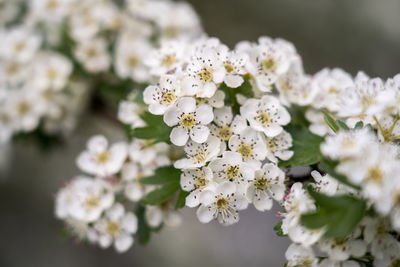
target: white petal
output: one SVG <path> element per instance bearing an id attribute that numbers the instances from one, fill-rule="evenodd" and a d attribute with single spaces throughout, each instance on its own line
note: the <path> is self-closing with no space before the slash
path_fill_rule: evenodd
<path id="1" fill-rule="evenodd" d="M 195 111 L 196 107 L 196 102 L 194 98 L 190 97 L 182 97 L 178 102 L 177 106 L 182 112 L 186 113 L 190 113 Z"/>
<path id="2" fill-rule="evenodd" d="M 204 104 L 197 106 L 195 117 L 197 121 L 201 124 L 205 125 L 209 123 L 214 119 L 214 115 L 211 106 Z"/>
<path id="3" fill-rule="evenodd" d="M 163 119 L 166 124 L 171 127 L 177 124 L 178 124 L 179 120 L 179 115 L 180 117 L 181 111 L 176 107 L 171 107 L 171 108 L 167 110 L 164 114 Z"/>
<path id="4" fill-rule="evenodd" d="M 198 208 L 196 214 L 198 218 L 201 223 L 209 223 L 212 219 L 213 221 L 214 211 L 210 208 L 209 210 L 209 208 L 202 205 Z"/>
<path id="5" fill-rule="evenodd" d="M 173 129 L 170 134 L 170 138 L 172 143 L 177 146 L 184 146 L 186 143 L 189 137 L 189 135 L 186 129 L 185 129 L 182 127 L 178 126 L 174 128 Z"/>
<path id="6" fill-rule="evenodd" d="M 198 143 L 202 143 L 206 142 L 210 133 L 210 131 L 208 127 L 203 125 L 198 125 L 191 129 L 190 135 L 192 140 Z"/>
<path id="7" fill-rule="evenodd" d="M 244 81 L 242 77 L 239 75 L 229 75 L 225 77 L 224 81 L 227 86 L 232 88 L 236 88 L 240 86 Z"/>
<path id="8" fill-rule="evenodd" d="M 129 233 L 134 233 L 137 231 L 138 221 L 137 217 L 132 213 L 130 212 L 128 212 L 123 218 L 121 222 L 123 229 L 127 231 Z"/>
<path id="9" fill-rule="evenodd" d="M 196 190 L 192 192 L 186 197 L 186 201 L 185 203 L 187 207 L 193 208 L 199 205 L 200 204 L 199 197 L 199 192 Z"/>
<path id="10" fill-rule="evenodd" d="M 125 252 L 131 247 L 133 243 L 133 237 L 127 234 L 120 234 L 116 239 L 114 245 L 117 252 L 121 253 Z"/>

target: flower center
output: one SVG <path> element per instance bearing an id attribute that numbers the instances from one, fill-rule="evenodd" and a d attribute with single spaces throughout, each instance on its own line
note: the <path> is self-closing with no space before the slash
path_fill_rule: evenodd
<path id="1" fill-rule="evenodd" d="M 314 266 L 313 264 L 313 260 L 308 257 L 303 257 L 299 265 L 297 266 L 304 267 L 310 267 Z"/>
<path id="2" fill-rule="evenodd" d="M 176 63 L 177 60 L 176 60 L 175 56 L 171 55 L 165 55 L 162 60 L 162 65 L 167 67 L 171 67 L 172 65 Z"/>
<path id="3" fill-rule="evenodd" d="M 202 71 L 198 73 L 198 74 L 200 78 L 200 80 L 204 81 L 205 82 L 211 82 L 213 78 L 212 72 L 211 71 L 207 69 L 203 69 Z"/>
<path id="4" fill-rule="evenodd" d="M 257 116 L 256 116 L 255 120 L 261 124 L 261 125 L 265 127 L 266 126 L 267 126 L 271 124 L 271 118 L 267 113 L 263 112 L 258 112 Z"/>
<path id="5" fill-rule="evenodd" d="M 176 27 L 172 26 L 169 26 L 164 29 L 164 33 L 167 37 L 171 38 L 175 38 L 176 37 L 178 33 L 178 29 Z"/>
<path id="6" fill-rule="evenodd" d="M 198 148 L 196 151 L 196 155 L 193 157 L 194 163 L 198 164 L 201 163 L 205 162 L 208 156 L 208 152 L 206 151 L 200 151 Z"/>
<path id="7" fill-rule="evenodd" d="M 276 64 L 275 60 L 271 58 L 268 58 L 263 61 L 262 60 L 262 64 L 263 70 L 268 71 L 272 71 L 276 68 Z"/>
<path id="8" fill-rule="evenodd" d="M 57 76 L 57 71 L 53 68 L 49 68 L 51 69 L 48 69 L 47 73 L 47 77 L 51 80 L 55 79 Z"/>
<path id="9" fill-rule="evenodd" d="M 233 65 L 229 62 L 226 62 L 224 65 L 225 69 L 228 75 L 229 74 L 233 74 L 235 69 Z"/>
<path id="10" fill-rule="evenodd" d="M 217 199 L 217 200 L 215 204 L 217 209 L 220 210 L 225 210 L 227 209 L 229 205 L 229 201 L 225 198 L 221 198 Z"/>
<path id="11" fill-rule="evenodd" d="M 102 152 L 97 155 L 97 162 L 101 164 L 103 164 L 107 162 L 108 162 L 108 161 L 110 157 L 109 153 L 106 151 Z"/>
<path id="12" fill-rule="evenodd" d="M 127 63 L 130 68 L 134 68 L 139 64 L 139 60 L 137 56 L 135 55 L 130 55 L 129 57 L 128 55 L 127 62 Z"/>
<path id="13" fill-rule="evenodd" d="M 275 140 L 271 138 L 270 140 L 270 138 L 266 140 L 268 141 L 266 142 L 267 144 L 268 149 L 272 152 L 276 152 L 277 150 L 277 142 L 280 140 Z"/>
<path id="14" fill-rule="evenodd" d="M 384 175 L 382 171 L 378 166 L 371 167 L 368 171 L 366 179 L 369 181 L 379 184 L 381 184 L 383 183 Z"/>
<path id="15" fill-rule="evenodd" d="M 225 127 L 220 128 L 217 135 L 220 139 L 224 141 L 228 141 L 232 135 L 232 131 L 231 131 L 230 127 L 227 126 Z"/>
<path id="16" fill-rule="evenodd" d="M 180 122 L 180 126 L 181 126 L 187 130 L 190 130 L 196 123 L 194 116 L 192 113 L 188 113 L 190 114 L 184 114 L 181 119 Z"/>
<path id="17" fill-rule="evenodd" d="M 166 91 L 168 92 L 163 92 L 162 94 L 160 103 L 163 105 L 168 106 L 174 103 L 176 99 L 176 95 L 171 91 Z"/>
<path id="18" fill-rule="evenodd" d="M 240 172 L 239 165 L 228 165 L 228 166 L 225 171 L 226 173 L 227 178 L 231 181 L 235 180 L 239 175 Z"/>
<path id="19" fill-rule="evenodd" d="M 208 184 L 208 180 L 203 176 L 199 176 L 201 177 L 197 177 L 194 184 L 194 187 L 197 189 L 206 187 Z"/>
<path id="20" fill-rule="evenodd" d="M 6 72 L 8 75 L 12 75 L 16 74 L 19 70 L 19 68 L 17 64 L 12 64 L 8 66 L 6 70 Z"/>
<path id="21" fill-rule="evenodd" d="M 46 7 L 49 11 L 50 10 L 55 9 L 57 6 L 57 1 L 53 0 L 49 0 L 48 2 L 47 0 Z"/>
<path id="22" fill-rule="evenodd" d="M 266 178 L 260 178 L 255 180 L 254 185 L 257 189 L 261 190 L 265 190 L 268 186 L 268 182 Z"/>
<path id="23" fill-rule="evenodd" d="M 391 267 L 400 267 L 400 258 L 396 258 L 392 259 L 390 266 Z"/>
<path id="24" fill-rule="evenodd" d="M 88 58 L 93 58 L 97 56 L 98 54 L 98 53 L 97 49 L 93 47 L 90 47 L 86 49 L 86 54 Z"/>
<path id="25" fill-rule="evenodd" d="M 97 208 L 99 206 L 100 202 L 99 198 L 95 196 L 92 196 L 87 199 L 85 204 L 86 208 L 90 210 L 93 209 Z"/>
<path id="26" fill-rule="evenodd" d="M 375 101 L 373 97 L 365 96 L 363 96 L 361 102 L 362 107 L 364 111 L 368 108 L 375 103 Z"/>
<path id="27" fill-rule="evenodd" d="M 25 46 L 25 43 L 23 42 L 16 42 L 14 47 L 15 51 L 19 52 L 23 50 L 24 50 Z"/>
<path id="28" fill-rule="evenodd" d="M 338 94 L 339 92 L 339 90 L 335 87 L 331 87 L 328 91 L 329 94 Z"/>
<path id="29" fill-rule="evenodd" d="M 253 154 L 252 146 L 248 144 L 244 143 L 241 143 L 237 151 L 238 152 L 241 154 L 243 159 L 247 159 L 251 157 Z"/>
<path id="30" fill-rule="evenodd" d="M 22 102 L 19 102 L 17 107 L 18 113 L 22 115 L 26 115 L 31 109 L 31 107 L 29 103 L 25 101 L 20 101 Z"/>
<path id="31" fill-rule="evenodd" d="M 111 221 L 107 223 L 106 231 L 112 236 L 116 236 L 120 233 L 121 229 L 122 228 L 120 223 L 119 222 Z"/>

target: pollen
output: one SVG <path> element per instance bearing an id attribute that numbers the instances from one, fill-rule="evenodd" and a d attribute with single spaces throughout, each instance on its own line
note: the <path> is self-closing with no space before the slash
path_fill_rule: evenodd
<path id="1" fill-rule="evenodd" d="M 160 103 L 163 105 L 168 106 L 174 103 L 177 97 L 176 96 L 173 91 L 162 92 Z"/>
<path id="2" fill-rule="evenodd" d="M 108 233 L 112 236 L 117 236 L 121 232 L 121 228 L 122 228 L 120 223 L 119 222 L 111 221 L 109 222 L 108 223 L 106 229 L 107 233 Z"/>
<path id="3" fill-rule="evenodd" d="M 208 152 L 204 151 L 196 150 L 196 154 L 193 158 L 195 164 L 196 162 L 196 164 L 205 162 L 208 156 Z"/>
<path id="4" fill-rule="evenodd" d="M 233 74 L 235 70 L 234 66 L 230 63 L 228 62 L 227 61 L 224 65 L 225 69 L 228 75 L 229 74 Z"/>
<path id="5" fill-rule="evenodd" d="M 382 184 L 384 179 L 384 175 L 382 171 L 378 166 L 371 167 L 368 171 L 366 179 L 370 181 L 378 184 Z"/>
<path id="6" fill-rule="evenodd" d="M 134 68 L 139 64 L 139 60 L 137 56 L 135 55 L 130 55 L 129 57 L 128 55 L 127 62 L 128 66 L 132 68 Z"/>
<path id="7" fill-rule="evenodd" d="M 215 203 L 217 209 L 220 210 L 225 210 L 227 209 L 229 205 L 229 201 L 227 199 L 223 198 L 219 198 Z"/>
<path id="8" fill-rule="evenodd" d="M 194 187 L 197 189 L 206 187 L 208 184 L 208 180 L 203 176 L 199 176 L 201 177 L 197 177 L 194 184 Z"/>
<path id="9" fill-rule="evenodd" d="M 57 72 L 54 68 L 49 68 L 47 72 L 47 77 L 52 80 L 53 79 L 55 79 L 56 78 L 58 73 Z"/>
<path id="10" fill-rule="evenodd" d="M 204 69 L 198 73 L 200 79 L 205 82 L 211 82 L 213 78 L 212 72 L 211 71 L 207 69 Z"/>
<path id="11" fill-rule="evenodd" d="M 261 190 L 265 190 L 268 186 L 269 184 L 267 180 L 268 179 L 262 178 L 260 178 L 255 180 L 254 185 L 257 189 Z"/>
<path id="12" fill-rule="evenodd" d="M 251 157 L 253 154 L 253 150 L 251 145 L 244 143 L 242 143 L 239 147 L 237 151 L 238 152 L 241 154 L 243 159 L 247 159 Z"/>
<path id="13" fill-rule="evenodd" d="M 103 152 L 98 154 L 97 157 L 97 162 L 103 164 L 107 162 L 108 162 L 108 161 L 110 157 L 109 153 L 106 151 Z"/>
<path id="14" fill-rule="evenodd" d="M 17 110 L 19 114 L 24 115 L 28 113 L 31 109 L 31 107 L 29 103 L 25 101 L 22 101 L 18 103 Z"/>
<path id="15" fill-rule="evenodd" d="M 179 124 L 184 128 L 187 130 L 190 130 L 196 123 L 194 116 L 192 113 L 188 113 L 190 114 L 184 114 L 181 119 Z"/>
<path id="16" fill-rule="evenodd" d="M 263 112 L 258 112 L 257 117 L 256 115 L 255 120 L 261 124 L 261 125 L 265 127 L 271 124 L 271 118 L 267 113 Z"/>
<path id="17" fill-rule="evenodd" d="M 217 135 L 220 139 L 224 141 L 228 141 L 232 135 L 232 131 L 231 131 L 230 127 L 226 126 L 227 127 L 223 127 L 219 129 Z"/>
<path id="18" fill-rule="evenodd" d="M 276 64 L 275 60 L 271 58 L 266 58 L 268 59 L 265 59 L 262 63 L 263 70 L 267 71 L 271 71 L 275 70 L 276 66 Z"/>
<path id="19" fill-rule="evenodd" d="M 239 175 L 240 174 L 240 170 L 238 165 L 229 165 L 226 169 L 225 171 L 227 178 L 231 181 L 235 180 Z"/>
<path id="20" fill-rule="evenodd" d="M 177 62 L 175 61 L 177 61 L 175 56 L 171 55 L 165 55 L 162 60 L 162 62 L 161 62 L 163 66 L 170 67 L 174 64 Z"/>
<path id="21" fill-rule="evenodd" d="M 91 197 L 90 197 L 86 200 L 85 205 L 88 210 L 94 209 L 98 207 L 100 203 L 100 201 L 98 197 L 94 196 L 93 196 Z"/>
<path id="22" fill-rule="evenodd" d="M 93 58 L 97 56 L 98 54 L 98 53 L 97 49 L 93 47 L 90 47 L 86 49 L 86 54 L 88 58 Z"/>

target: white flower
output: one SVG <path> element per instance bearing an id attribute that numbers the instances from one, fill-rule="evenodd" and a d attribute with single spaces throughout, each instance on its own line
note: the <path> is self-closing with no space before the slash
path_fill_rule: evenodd
<path id="1" fill-rule="evenodd" d="M 334 134 L 333 130 L 329 127 L 325 120 L 324 115 L 321 111 L 313 109 L 308 109 L 305 113 L 305 118 L 311 123 L 309 127 L 309 130 L 313 133 L 320 136 L 324 136 L 328 134 L 333 135 L 335 135 Z"/>
<path id="2" fill-rule="evenodd" d="M 400 139 L 400 124 L 399 117 L 393 118 L 393 116 L 389 115 L 385 115 L 380 118 L 379 119 L 377 123 L 378 131 L 378 138 L 380 142 L 389 142 L 394 141 L 398 139 Z"/>
<path id="3" fill-rule="evenodd" d="M 206 141 L 209 135 L 210 131 L 206 125 L 210 123 L 213 119 L 213 114 L 212 109 L 209 105 L 203 104 L 196 106 L 196 102 L 194 98 L 190 97 L 184 97 L 179 99 L 176 106 L 167 110 L 164 115 L 164 122 L 171 127 L 179 124 L 172 129 L 170 136 L 172 143 L 178 146 L 182 146 L 185 145 L 189 138 L 198 143 L 202 143 Z"/>
<path id="4" fill-rule="evenodd" d="M 264 132 L 266 136 L 271 137 L 277 136 L 279 134 L 283 131 L 282 125 L 287 125 L 290 121 L 290 115 L 286 109 L 281 105 L 278 99 L 272 96 L 266 95 L 259 99 L 248 99 L 245 103 L 240 109 L 241 115 L 249 121 L 251 127 L 258 131 Z"/>
<path id="5" fill-rule="evenodd" d="M 71 7 L 75 0 L 34 0 L 30 2 L 30 9 L 34 15 L 36 17 L 42 20 L 48 21 L 48 23 L 56 22 L 56 23 L 61 21 L 70 11 Z"/>
<path id="6" fill-rule="evenodd" d="M 207 223 L 214 219 L 218 219 L 218 222 L 224 225 L 230 225 L 235 223 L 239 221 L 239 216 L 238 211 L 241 210 L 246 209 L 248 205 L 246 198 L 240 194 L 236 194 L 236 187 L 234 183 L 228 182 L 223 182 L 217 186 L 214 190 L 207 190 L 201 193 L 200 197 L 200 201 L 201 205 L 197 211 L 197 216 L 200 222 Z"/>
<path id="7" fill-rule="evenodd" d="M 353 77 L 341 69 L 337 68 L 331 69 L 326 68 L 316 73 L 312 78 L 312 86 L 317 87 L 318 94 L 315 99 L 311 105 L 317 109 L 327 108 L 330 112 L 336 112 L 340 110 L 342 104 L 340 96 L 346 89 L 350 87 L 354 87 Z"/>
<path id="8" fill-rule="evenodd" d="M 400 74 L 398 74 L 392 78 L 388 79 L 385 84 L 385 90 L 378 95 L 378 102 L 383 104 L 385 108 L 385 112 L 393 115 L 396 114 L 400 113 Z"/>
<path id="9" fill-rule="evenodd" d="M 311 175 L 315 182 L 313 185 L 314 190 L 315 190 L 329 196 L 335 195 L 338 189 L 338 181 L 330 176 L 329 174 L 326 174 L 322 176 L 318 171 L 315 170 L 311 172 Z"/>
<path id="10" fill-rule="evenodd" d="M 161 42 L 160 48 L 152 50 L 149 54 L 148 58 L 144 62 L 149 68 L 150 73 L 158 77 L 167 74 L 181 73 L 185 58 L 185 54 L 186 42 L 174 40 L 169 40 Z"/>
<path id="11" fill-rule="evenodd" d="M 18 28 L 14 28 L 7 32 L 2 35 L 2 44 L 0 50 L 0 57 L 4 59 L 9 60 L 15 61 L 23 63 L 27 62 L 32 59 L 40 45 L 41 41 L 39 37 L 30 31 L 28 27 L 22 27 Z"/>
<path id="12" fill-rule="evenodd" d="M 211 97 L 216 93 L 217 87 L 224 79 L 226 71 L 222 62 L 219 58 L 217 53 L 215 49 L 209 48 L 205 48 L 196 55 L 192 57 L 186 69 L 187 76 L 182 80 L 182 88 L 187 95 L 195 95 L 198 97 Z"/>
<path id="13" fill-rule="evenodd" d="M 101 135 L 97 135 L 90 138 L 87 144 L 87 150 L 81 153 L 77 159 L 77 164 L 80 169 L 85 172 L 91 174 L 97 175 L 102 177 L 111 175 L 115 174 L 119 172 L 127 156 L 127 145 L 123 142 L 115 143 L 109 147 L 107 139 Z"/>
<path id="14" fill-rule="evenodd" d="M 130 125 L 132 129 L 146 126 L 145 122 L 141 119 L 139 115 L 143 112 L 143 107 L 140 105 L 136 103 L 131 100 L 124 100 L 119 103 L 118 114 L 118 118 L 122 123 Z"/>
<path id="15" fill-rule="evenodd" d="M 131 247 L 133 243 L 133 239 L 132 234 L 136 233 L 138 225 L 138 219 L 133 213 L 129 212 L 125 212 L 124 206 L 119 203 L 115 203 L 111 208 L 106 211 L 105 216 L 95 223 L 94 227 L 98 232 L 98 241 L 99 245 L 103 248 L 107 248 L 113 243 L 116 250 L 120 253 L 127 251 Z"/>
<path id="16" fill-rule="evenodd" d="M 199 97 L 195 97 L 197 105 L 198 104 L 207 104 L 215 108 L 222 108 L 224 105 L 225 93 L 221 90 L 217 90 L 213 96 L 209 98 L 205 97 L 203 98 Z"/>
<path id="17" fill-rule="evenodd" d="M 228 141 L 234 133 L 239 135 L 243 130 L 247 128 L 247 124 L 245 119 L 239 115 L 236 115 L 234 119 L 231 107 L 222 107 L 214 110 L 214 120 L 215 126 L 214 124 L 210 125 L 211 135 L 218 137 L 222 141 Z"/>
<path id="18" fill-rule="evenodd" d="M 277 163 L 278 161 L 277 157 L 282 160 L 288 160 L 293 156 L 294 152 L 290 150 L 289 150 L 292 146 L 292 138 L 290 134 L 284 130 L 280 133 L 280 134 L 274 137 L 266 137 L 265 140 L 266 145 L 268 149 L 267 150 L 266 157 L 272 162 Z"/>
<path id="19" fill-rule="evenodd" d="M 56 217 L 63 219 L 69 218 L 85 222 L 94 222 L 100 217 L 102 212 L 113 204 L 114 200 L 114 194 L 112 193 L 110 185 L 105 182 L 104 181 L 83 176 L 79 176 L 73 180 L 57 193 L 56 200 Z"/>
<path id="20" fill-rule="evenodd" d="M 47 53 L 39 54 L 35 60 L 33 68 L 33 81 L 32 81 L 34 88 L 41 90 L 53 89 L 54 90 L 60 90 L 64 88 L 72 71 L 72 65 L 70 61 L 65 57 L 61 55 L 57 54 Z"/>
<path id="21" fill-rule="evenodd" d="M 220 151 L 220 141 L 217 137 L 210 136 L 206 142 L 200 144 L 193 141 L 188 141 L 184 148 L 186 154 L 186 158 L 180 159 L 175 162 L 174 167 L 180 169 L 185 169 L 201 167 L 205 165 L 208 162 L 217 157 Z"/>
<path id="22" fill-rule="evenodd" d="M 222 158 L 218 158 L 211 161 L 209 165 L 214 174 L 214 180 L 219 183 L 227 181 L 235 183 L 237 186 L 237 191 L 244 192 L 249 180 L 253 180 L 254 176 L 254 169 L 249 163 L 243 162 L 240 153 L 229 151 L 225 151 L 222 156 Z"/>
<path id="23" fill-rule="evenodd" d="M 145 90 L 143 94 L 143 98 L 145 103 L 150 106 L 148 106 L 149 112 L 153 114 L 160 115 L 164 114 L 168 108 L 173 106 L 181 95 L 180 82 L 174 76 L 170 75 L 164 75 L 160 77 L 159 83 L 155 86 L 149 85 Z"/>
<path id="24" fill-rule="evenodd" d="M 287 263 L 287 267 L 299 267 L 297 266 L 317 267 L 318 265 L 318 260 L 315 256 L 313 251 L 312 248 L 306 247 L 299 244 L 292 243 L 288 248 L 286 252 L 285 251 L 285 256 L 288 261 Z"/>
<path id="25" fill-rule="evenodd" d="M 157 206 L 146 206 L 145 217 L 147 222 L 150 227 L 156 228 L 160 226 L 163 222 L 166 226 L 171 227 L 177 227 L 181 224 L 182 220 L 181 216 L 178 212 L 174 210 L 174 206 L 172 200 Z"/>
<path id="26" fill-rule="evenodd" d="M 264 160 L 266 156 L 267 150 L 266 144 L 261 136 L 261 134 L 248 127 L 242 131 L 238 134 L 233 135 L 229 140 L 229 147 L 232 151 L 240 153 L 244 161 L 252 163 L 255 167 L 260 165 L 260 161 Z"/>
<path id="27" fill-rule="evenodd" d="M 110 56 L 107 50 L 107 44 L 104 39 L 97 38 L 95 39 L 85 40 L 79 43 L 75 51 L 75 55 L 78 61 L 81 62 L 86 70 L 92 73 L 95 73 L 108 70 L 111 62 Z"/>
<path id="28" fill-rule="evenodd" d="M 249 183 L 246 194 L 247 197 L 257 210 L 261 211 L 270 210 L 272 206 L 272 198 L 277 201 L 281 201 L 283 199 L 286 187 L 285 188 L 284 182 L 285 176 L 284 172 L 275 165 L 276 164 L 268 163 L 263 166 L 261 170 L 256 170 L 254 180 Z"/>
<path id="29" fill-rule="evenodd" d="M 151 187 L 146 187 L 141 183 L 141 179 L 144 177 L 150 176 L 154 173 L 153 168 L 143 167 L 139 166 L 136 162 L 130 162 L 125 164 L 124 164 L 121 170 L 121 179 L 125 182 L 124 187 L 124 193 L 126 197 L 130 200 L 134 202 L 138 202 L 148 191 L 152 189 Z"/>
<path id="30" fill-rule="evenodd" d="M 242 75 L 247 74 L 246 66 L 248 62 L 248 55 L 244 53 L 237 51 L 228 51 L 227 46 L 220 54 L 220 58 L 221 58 L 226 71 L 226 75 L 224 79 L 225 84 L 229 87 L 234 88 L 239 87 L 244 81 Z"/>
<path id="31" fill-rule="evenodd" d="M 260 38 L 260 44 L 252 48 L 250 52 L 250 61 L 252 65 L 248 66 L 249 72 L 254 75 L 259 89 L 264 92 L 270 92 L 272 84 L 276 82 L 279 76 L 284 74 L 289 68 L 291 61 L 290 56 L 285 48 L 272 40 L 264 38 Z"/>
<path id="32" fill-rule="evenodd" d="M 140 83 L 149 82 L 150 76 L 148 69 L 144 64 L 144 60 L 149 54 L 151 48 L 148 42 L 140 39 L 136 39 L 133 34 L 129 33 L 122 34 L 117 41 L 116 50 L 115 68 L 118 75 L 123 78 L 130 78 Z"/>
<path id="33" fill-rule="evenodd" d="M 363 256 L 367 251 L 367 245 L 364 240 L 353 237 L 354 233 L 352 235 L 346 238 L 342 239 L 324 239 L 318 242 L 318 246 L 320 250 L 328 254 L 330 259 L 336 261 L 345 261 L 352 257 L 358 258 Z"/>
<path id="34" fill-rule="evenodd" d="M 186 199 L 186 206 L 193 208 L 199 205 L 200 201 L 199 196 L 202 191 L 205 190 L 211 186 L 213 186 L 213 174 L 212 170 L 208 167 L 204 167 L 200 168 L 192 169 L 187 169 L 183 171 L 180 178 L 180 182 L 181 188 L 185 191 L 190 192 Z"/>

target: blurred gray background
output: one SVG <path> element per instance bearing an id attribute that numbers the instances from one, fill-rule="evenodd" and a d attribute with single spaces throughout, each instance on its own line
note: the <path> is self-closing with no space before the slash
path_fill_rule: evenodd
<path id="1" fill-rule="evenodd" d="M 0 147 L 0 161 L 4 166 L 0 168 L 0 267 L 38 266 L 36 267 L 73 266 L 219 266 L 283 266 L 285 250 L 289 243 L 285 238 L 276 237 L 272 228 L 278 222 L 274 216 L 277 210 L 261 213 L 251 209 L 241 212 L 241 221 L 232 227 L 222 227 L 215 223 L 203 225 L 197 221 L 194 210 L 184 210 L 184 224 L 178 229 L 167 229 L 153 236 L 151 243 L 143 247 L 136 245 L 127 253 L 119 255 L 111 249 L 105 250 L 76 243 L 73 239 L 63 240 L 60 235 L 62 224 L 53 217 L 53 195 L 64 182 L 79 173 L 74 163 L 76 155 L 83 149 L 87 138 L 96 133 L 103 133 L 114 141 L 123 135 L 115 131 L 114 126 L 88 113 L 81 121 L 81 126 L 71 136 L 65 145 L 48 151 L 41 151 L 37 145 L 30 143 L 18 143 L 9 148 Z M 362 69 L 372 76 L 390 77 L 400 71 L 400 1 L 396 0 L 208 0 L 190 0 L 202 19 L 205 30 L 209 35 L 218 37 L 231 47 L 240 40 L 255 40 L 262 35 L 284 38 L 293 42 L 303 57 L 305 68 L 308 73 L 313 73 L 324 67 L 341 67 L 353 74 Z"/>

